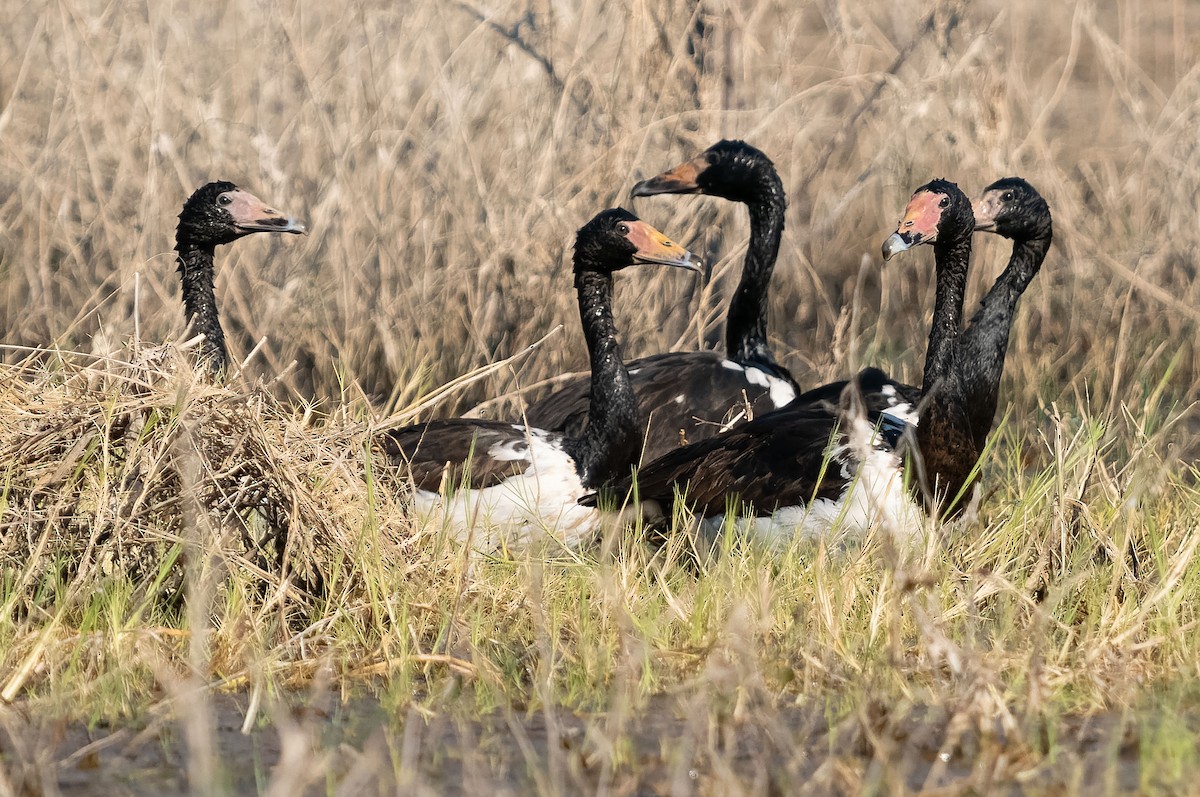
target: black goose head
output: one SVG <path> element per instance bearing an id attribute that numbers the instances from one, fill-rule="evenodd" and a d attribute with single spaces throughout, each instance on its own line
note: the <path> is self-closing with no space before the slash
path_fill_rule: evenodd
<path id="1" fill-rule="evenodd" d="M 180 213 L 176 239 L 208 248 L 229 243 L 254 232 L 283 232 L 299 234 L 306 232 L 305 226 L 230 182 L 216 181 L 202 186 L 189 197 Z"/>
<path id="2" fill-rule="evenodd" d="M 969 199 L 954 183 L 941 179 L 935 179 L 915 191 L 908 204 L 895 232 L 883 243 L 882 254 L 887 261 L 897 253 L 919 245 L 946 242 L 970 233 L 974 229 L 975 221 L 973 209 Z"/>
<path id="3" fill-rule="evenodd" d="M 995 233 L 1010 239 L 1027 240 L 1050 237 L 1052 233 L 1052 220 L 1047 202 L 1027 181 L 1018 177 L 1008 177 L 996 181 L 986 188 L 980 198 L 974 203 L 975 230 Z"/>
<path id="4" fill-rule="evenodd" d="M 700 259 L 627 210 L 620 208 L 613 208 L 601 212 L 578 230 L 575 245 L 575 271 L 597 271 L 611 273 L 636 264 L 656 264 L 677 267 L 700 272 Z"/>
<path id="5" fill-rule="evenodd" d="M 695 157 L 665 172 L 636 184 L 630 193 L 634 198 L 668 193 L 677 194 L 704 194 L 739 202 L 749 203 L 762 198 L 764 180 L 778 185 L 782 196 L 782 186 L 772 161 L 760 150 L 740 140 L 721 140 Z"/>

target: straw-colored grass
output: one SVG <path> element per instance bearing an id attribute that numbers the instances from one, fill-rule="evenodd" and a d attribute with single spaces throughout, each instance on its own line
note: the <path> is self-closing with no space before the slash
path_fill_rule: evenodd
<path id="1" fill-rule="evenodd" d="M 699 793 L 988 793 L 1003 786 L 1037 793 L 1190 790 L 1200 770 L 1199 498 L 1196 485 L 1200 224 L 1200 7 L 1178 0 L 1126 4 L 753 2 L 399 3 L 5 3 L 0 55 L 0 355 L 0 794 L 49 792 L 118 749 L 133 753 L 169 726 L 192 793 L 325 791 Z M 970 195 L 1009 173 L 1027 177 L 1051 202 L 1057 241 L 1014 327 L 981 513 L 901 564 L 881 538 L 837 550 L 806 542 L 777 555 L 732 543 L 700 572 L 626 536 L 572 558 L 478 559 L 409 518 L 397 475 L 371 451 L 372 428 L 458 412 L 517 415 L 522 392 L 586 363 L 568 272 L 572 231 L 633 185 L 725 136 L 745 138 L 772 156 L 789 192 L 788 225 L 773 288 L 771 330 L 776 353 L 807 385 L 877 363 L 910 382 L 919 378 L 934 280 L 927 251 L 880 269 L 877 250 L 914 187 L 937 175 L 956 180 Z M 715 345 L 746 241 L 743 209 L 705 197 L 639 200 L 638 214 L 715 261 L 708 284 L 642 272 L 620 276 L 616 311 L 629 354 Z M 185 338 L 172 249 L 175 214 L 195 186 L 227 178 L 310 223 L 306 239 L 254 236 L 218 251 L 218 301 L 240 374 L 217 386 L 192 374 L 188 350 L 154 345 Z M 379 701 L 379 732 L 337 744 L 314 716 L 284 710 L 301 693 L 320 705 L 330 689 Z M 213 712 L 231 693 L 249 740 L 261 720 L 278 730 L 279 750 L 239 770 L 226 756 Z M 999 273 L 1008 245 L 979 239 L 970 284 L 973 298 Z M 57 719 L 117 724 L 77 744 Z"/>

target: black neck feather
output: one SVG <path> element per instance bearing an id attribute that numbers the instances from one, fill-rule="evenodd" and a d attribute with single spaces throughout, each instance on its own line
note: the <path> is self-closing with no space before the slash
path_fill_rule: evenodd
<path id="1" fill-rule="evenodd" d="M 758 174 L 758 184 L 752 191 L 752 199 L 747 202 L 750 220 L 750 239 L 740 281 L 730 303 L 726 325 L 726 352 L 731 359 L 741 362 L 758 362 L 773 365 L 775 361 L 769 349 L 767 335 L 769 286 L 777 258 L 785 222 L 786 199 L 780 178 L 771 166 Z"/>
<path id="2" fill-rule="evenodd" d="M 181 278 L 186 321 L 193 332 L 205 335 L 201 348 L 201 358 L 209 370 L 214 373 L 224 370 L 227 364 L 227 351 L 223 332 L 219 320 L 214 285 L 214 246 L 195 244 L 188 239 L 177 236 L 178 267 Z"/>
<path id="3" fill-rule="evenodd" d="M 913 487 L 925 500 L 929 510 L 936 513 L 948 508 L 952 512 L 962 507 L 961 502 L 949 508 L 947 503 L 962 493 L 979 453 L 971 444 L 957 356 L 972 232 L 969 228 L 934 244 L 937 269 L 936 300 L 924 371 L 920 417 L 916 435 L 920 456 L 919 478 L 913 479 Z"/>
<path id="4" fill-rule="evenodd" d="M 1040 269 L 1049 249 L 1052 238 L 1048 235 L 1024 241 L 1015 240 L 1008 265 L 985 296 L 961 339 L 959 359 L 963 373 L 963 384 L 974 442 L 982 450 L 994 419 L 1010 333 L 1018 301 Z"/>
<path id="5" fill-rule="evenodd" d="M 970 230 L 961 235 L 952 237 L 934 244 L 937 274 L 935 304 L 924 369 L 923 390 L 927 394 L 952 374 L 957 344 L 961 332 L 966 281 L 971 247 Z"/>
<path id="6" fill-rule="evenodd" d="M 589 352 L 591 371 L 591 388 L 588 421 L 581 438 L 574 442 L 576 466 L 585 487 L 597 487 L 612 478 L 628 475 L 628 469 L 635 460 L 641 444 L 641 438 L 636 398 L 622 356 L 612 312 L 612 276 L 598 271 L 581 269 L 576 272 L 575 281 L 583 330 Z"/>

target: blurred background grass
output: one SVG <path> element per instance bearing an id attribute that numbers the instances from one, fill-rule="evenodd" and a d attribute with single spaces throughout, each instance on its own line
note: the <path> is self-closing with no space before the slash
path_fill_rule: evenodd
<path id="1" fill-rule="evenodd" d="M 0 446 L 5 452 L 0 728 L 45 784 L 57 777 L 54 716 L 131 717 L 178 698 L 184 738 L 199 751 L 214 731 L 196 687 L 247 689 L 246 728 L 286 689 L 371 683 L 397 711 L 527 712 L 599 708 L 578 758 L 654 770 L 659 761 L 620 753 L 648 749 L 691 778 L 693 754 L 634 745 L 623 717 L 668 716 L 648 695 L 671 693 L 720 772 L 730 738 L 750 739 L 749 769 L 808 783 L 816 749 L 843 760 L 811 784 L 857 794 L 880 782 L 877 767 L 958 751 L 964 722 L 991 753 L 961 756 L 977 778 L 963 792 L 988 793 L 993 770 L 1036 788 L 1035 767 L 1065 769 L 1074 793 L 1091 793 L 1095 767 L 1068 733 L 1077 714 L 1107 711 L 1115 732 L 1100 754 L 1114 768 L 1133 758 L 1133 783 L 1185 793 L 1196 773 L 1197 498 L 1194 469 L 1179 464 L 1200 450 L 1188 405 L 1197 395 L 1200 5 L 1179 0 L 1119 3 L 686 1 L 534 3 L 0 2 L 0 357 L 13 364 L 33 345 L 125 357 L 129 340 L 180 339 L 184 330 L 172 238 L 181 202 L 203 181 L 228 178 L 311 224 L 306 239 L 254 236 L 218 252 L 218 294 L 232 351 L 248 365 L 289 403 L 314 397 L 337 416 L 328 423 L 264 400 L 259 390 L 198 384 L 187 372 L 145 384 L 50 365 L 0 379 Z M 568 268 L 573 231 L 603 206 L 628 202 L 630 185 L 723 138 L 744 137 L 774 158 L 791 198 L 771 309 L 775 353 L 808 384 L 875 362 L 914 382 L 922 366 L 934 277 L 928 252 L 881 269 L 878 252 L 914 187 L 938 175 L 975 194 L 1000 175 L 1024 175 L 1051 201 L 1057 241 L 1017 316 L 1001 402 L 1013 402 L 988 458 L 982 518 L 933 542 L 912 574 L 891 566 L 876 541 L 848 554 L 800 545 L 781 560 L 737 547 L 702 575 L 654 566 L 635 542 L 614 559 L 472 563 L 412 523 L 399 494 L 374 477 L 357 410 L 403 408 L 470 369 L 509 358 L 562 324 L 537 352 L 468 385 L 431 411 L 447 415 L 586 364 Z M 742 208 L 700 197 L 638 200 L 636 213 L 715 261 L 710 283 L 639 271 L 619 279 L 617 313 L 630 355 L 716 345 L 748 235 Z M 241 537 L 287 519 L 291 556 L 328 577 L 318 595 L 234 550 Z M 970 307 L 1008 257 L 1005 241 L 979 236 Z M 192 574 L 187 610 L 151 598 L 187 561 L 215 563 Z M 741 780 L 700 765 L 699 793 L 732 793 Z M 915 757 L 887 733 L 944 726 Z M 774 724 L 790 706 L 829 723 L 808 734 Z M 412 779 L 408 735 L 388 738 L 397 777 Z M 195 794 L 219 767 L 193 750 L 187 765 Z M 308 754 L 310 767 L 279 767 L 277 779 L 332 771 L 329 758 Z M 146 572 L 121 563 L 143 546 Z M 551 776 L 561 747 L 546 746 Z"/>
<path id="2" fill-rule="evenodd" d="M 344 3 L 6 3 L 8 35 L 0 39 L 0 337 L 8 346 L 56 346 L 113 354 L 135 334 L 152 341 L 183 335 L 182 313 L 172 248 L 175 218 L 186 195 L 207 179 L 230 179 L 311 223 L 305 240 L 255 237 L 218 252 L 218 297 L 235 357 L 267 341 L 249 370 L 276 377 L 296 396 L 332 400 L 353 383 L 384 410 L 477 366 L 509 356 L 562 323 L 539 353 L 466 389 L 437 410 L 443 415 L 587 364 L 567 270 L 573 230 L 603 206 L 625 204 L 633 181 L 671 166 L 721 137 L 744 137 L 774 158 L 789 193 L 788 225 L 774 282 L 771 330 L 778 356 L 806 382 L 843 375 L 860 363 L 885 363 L 907 380 L 919 378 L 931 304 L 932 268 L 920 258 L 881 272 L 877 250 L 914 187 L 935 176 L 948 176 L 973 195 L 1000 175 L 1023 175 L 1050 199 L 1057 240 L 1014 328 L 1005 392 L 1022 410 L 1072 392 L 1109 411 L 1157 386 L 1172 358 L 1179 358 L 1163 389 L 1167 404 L 1196 396 L 1200 166 L 1200 6 L 1180 0 L 1095 5 L 1034 2 L 903 3 L 657 1 Z M 708 198 L 638 200 L 635 212 L 716 261 L 713 281 L 704 286 L 670 275 L 630 274 L 618 287 L 618 316 L 630 355 L 716 344 L 748 234 L 742 208 Z M 970 297 L 989 285 L 1007 254 L 1005 242 L 980 239 Z"/>

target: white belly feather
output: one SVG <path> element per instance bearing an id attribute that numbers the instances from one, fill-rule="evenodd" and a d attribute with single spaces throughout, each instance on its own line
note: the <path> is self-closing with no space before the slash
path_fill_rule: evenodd
<path id="1" fill-rule="evenodd" d="M 874 526 L 889 532 L 900 541 L 918 539 L 923 534 L 925 516 L 906 488 L 894 454 L 878 450 L 865 462 L 837 499 L 819 498 L 807 506 L 791 506 L 781 507 L 768 516 L 735 518 L 733 527 L 772 548 L 782 548 L 798 537 L 807 539 L 861 537 Z M 728 519 L 725 514 L 703 518 L 700 531 L 707 535 L 718 535 Z"/>
<path id="2" fill-rule="evenodd" d="M 523 440 L 494 444 L 487 455 L 498 460 L 529 459 L 530 465 L 523 473 L 506 478 L 498 484 L 482 489 L 458 489 L 452 484 L 445 494 L 417 489 L 413 496 L 414 509 L 422 520 L 439 526 L 456 539 L 481 552 L 489 552 L 504 547 L 514 551 L 545 541 L 556 541 L 569 548 L 575 548 L 589 540 L 599 527 L 601 513 L 594 508 L 581 506 L 576 502 L 588 491 L 583 487 L 572 458 L 561 449 L 559 441 L 547 440 L 545 433 L 516 426 L 519 431 L 528 432 Z"/>
<path id="3" fill-rule="evenodd" d="M 830 454 L 830 465 L 841 465 L 841 476 L 847 483 L 837 499 L 819 498 L 808 505 L 780 507 L 769 516 L 732 518 L 735 529 L 773 548 L 782 548 L 796 538 L 839 538 L 863 536 L 873 527 L 878 527 L 889 533 L 900 543 L 922 538 L 928 518 L 906 485 L 899 455 L 890 447 L 883 444 L 873 425 L 863 418 L 851 421 L 849 439 L 833 448 Z M 699 531 L 706 536 L 719 534 L 729 518 L 724 514 L 702 518 Z"/>

